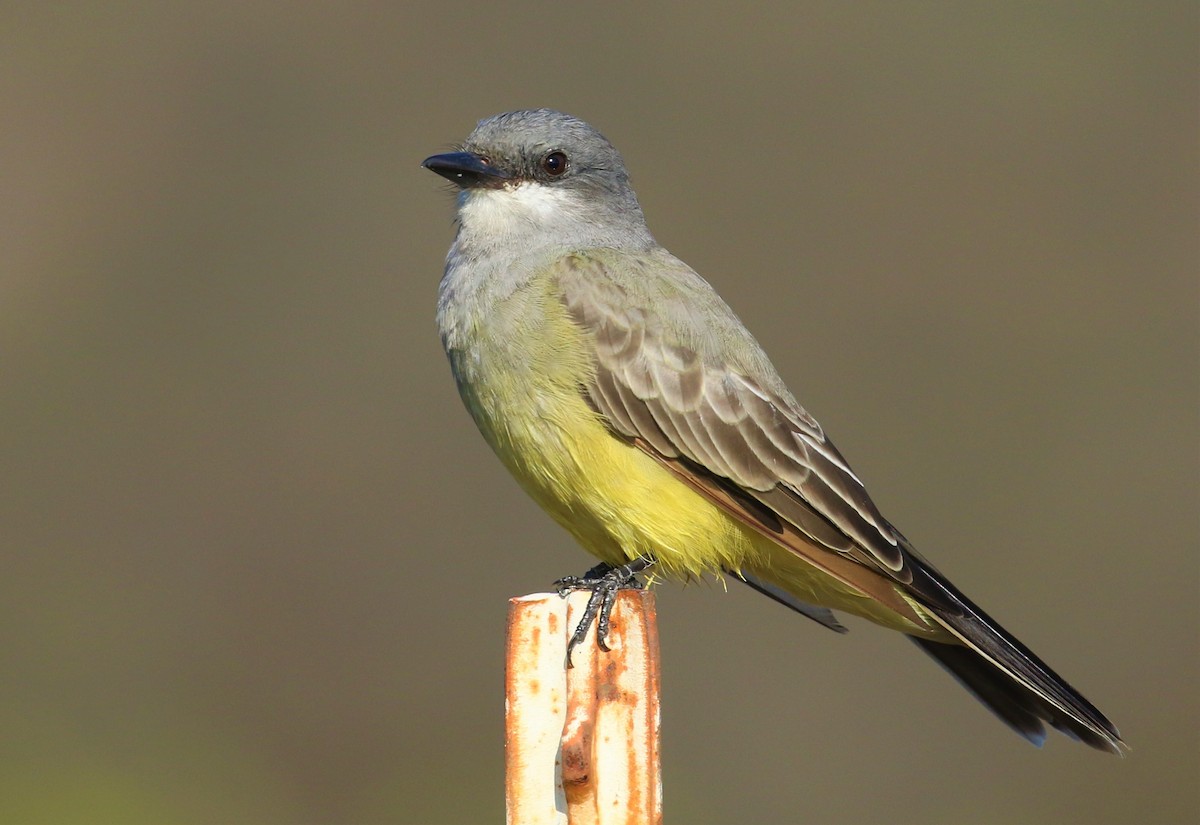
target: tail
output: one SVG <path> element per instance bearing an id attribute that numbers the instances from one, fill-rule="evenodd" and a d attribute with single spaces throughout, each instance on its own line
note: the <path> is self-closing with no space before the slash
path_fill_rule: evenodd
<path id="1" fill-rule="evenodd" d="M 913 637 L 908 637 L 939 663 L 999 718 L 1032 743 L 1040 747 L 1046 738 L 1045 723 L 1094 748 L 1120 754 L 1125 746 L 1117 729 L 1097 708 L 1033 654 L 1000 628 L 993 626 L 970 635 L 944 622 L 951 631 L 963 639 L 963 645 L 946 644 Z"/>
<path id="2" fill-rule="evenodd" d="M 924 605 L 925 611 L 958 640 L 959 644 L 908 637 L 939 663 L 994 714 L 1030 742 L 1040 747 L 1046 738 L 1046 724 L 1094 748 L 1120 754 L 1126 746 L 1115 726 L 1094 706 L 1020 642 L 973 603 L 928 563 L 914 554 L 910 561 L 926 575 L 925 583 L 939 590 L 941 606 Z M 833 629 L 846 632 L 827 609 L 807 604 L 791 594 L 743 571 L 737 576 L 759 592 Z"/>
<path id="3" fill-rule="evenodd" d="M 1026 739 L 1039 746 L 1045 741 L 1047 723 L 1069 736 L 1094 748 L 1120 754 L 1125 746 L 1116 727 L 1092 704 L 1020 642 L 973 603 L 931 566 L 918 559 L 918 563 L 948 598 L 954 610 L 929 609 L 930 614 L 960 641 L 961 645 L 931 641 L 915 637 L 908 637 L 931 656 L 998 717 Z"/>
<path id="4" fill-rule="evenodd" d="M 1066 734 L 1095 748 L 1120 754 L 1122 743 L 1116 730 L 1087 700 L 1051 672 L 1044 670 L 1061 693 L 1071 696 L 1071 709 L 1069 715 L 1036 691 L 1028 688 L 969 647 L 908 637 L 938 662 L 993 713 L 1027 740 L 1040 747 L 1046 738 L 1044 723 L 1048 723 Z"/>

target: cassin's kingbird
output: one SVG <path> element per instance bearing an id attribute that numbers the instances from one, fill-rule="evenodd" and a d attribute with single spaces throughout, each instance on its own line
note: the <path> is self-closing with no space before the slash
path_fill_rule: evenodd
<path id="1" fill-rule="evenodd" d="M 683 578 L 725 572 L 832 629 L 844 631 L 829 608 L 847 611 L 906 634 L 1019 734 L 1040 746 L 1047 723 L 1095 748 L 1121 753 L 1122 739 L 1106 717 L 938 572 L 877 510 L 860 480 L 817 423 L 795 400 L 754 338 L 707 282 L 656 242 L 647 227 L 620 154 L 602 135 L 577 118 L 546 109 L 506 113 L 481 121 L 459 151 L 430 157 L 422 165 L 458 185 L 457 228 L 440 285 L 436 320 L 462 399 L 486 440 L 529 495 L 602 563 L 581 583 L 608 590 L 648 566 Z"/>

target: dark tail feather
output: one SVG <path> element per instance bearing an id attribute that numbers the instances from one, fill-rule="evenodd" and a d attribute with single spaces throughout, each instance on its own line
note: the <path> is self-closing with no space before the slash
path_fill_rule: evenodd
<path id="1" fill-rule="evenodd" d="M 914 637 L 909 637 L 953 676 L 984 705 L 1019 734 L 1038 747 L 1044 743 L 1046 736 L 1044 721 L 1073 738 L 1098 749 L 1120 754 L 1122 744 L 1117 731 L 1097 712 L 1104 725 L 1084 724 L 1075 718 L 1064 713 L 1032 691 L 1027 689 L 973 650 L 964 646 L 940 643 Z M 1093 707 L 1076 693 L 1077 697 L 1093 711 Z"/>
<path id="2" fill-rule="evenodd" d="M 1116 727 L 1094 706 L 1020 642 L 977 607 L 933 568 L 925 563 L 921 566 L 959 609 L 952 612 L 936 609 L 930 610 L 942 624 L 963 642 L 962 646 L 910 637 L 1001 719 L 1030 741 L 1040 746 L 1045 738 L 1045 723 L 1094 748 L 1121 754 L 1124 744 Z"/>

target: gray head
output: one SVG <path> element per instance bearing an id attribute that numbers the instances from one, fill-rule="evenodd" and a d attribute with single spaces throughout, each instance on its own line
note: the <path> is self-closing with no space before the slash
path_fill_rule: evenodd
<path id="1" fill-rule="evenodd" d="M 547 108 L 504 113 L 481 121 L 462 146 L 462 151 L 428 157 L 422 165 L 456 184 L 461 190 L 459 202 L 460 234 L 487 234 L 491 243 L 506 237 L 528 244 L 555 237 L 577 243 L 630 245 L 650 242 L 643 217 L 620 154 L 598 131 L 580 119 Z"/>

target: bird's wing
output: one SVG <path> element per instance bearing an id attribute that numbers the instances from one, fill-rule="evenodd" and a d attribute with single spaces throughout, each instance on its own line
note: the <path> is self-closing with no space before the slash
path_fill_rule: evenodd
<path id="1" fill-rule="evenodd" d="M 559 266 L 561 297 L 574 321 L 589 333 L 594 345 L 594 374 L 585 389 L 588 400 L 618 434 L 631 440 L 727 511 L 791 547 L 788 537 L 802 540 L 804 547 L 792 547 L 807 557 L 812 546 L 872 571 L 939 606 L 954 609 L 941 598 L 941 588 L 927 587 L 922 566 L 913 564 L 906 541 L 880 514 L 861 482 L 815 420 L 794 401 L 767 387 L 778 379 L 756 377 L 719 356 L 679 342 L 686 336 L 653 308 L 651 300 L 639 300 L 611 276 L 603 258 L 583 254 L 566 257 Z M 745 336 L 739 343 L 759 353 L 758 346 L 717 296 L 710 292 L 716 322 Z M 838 568 L 834 575 L 844 581 L 854 568 L 832 559 L 822 559 Z"/>

